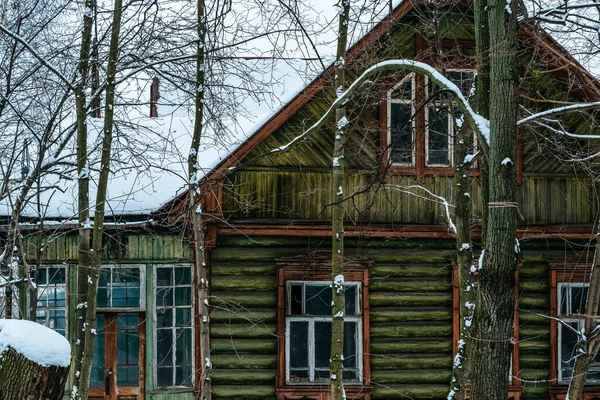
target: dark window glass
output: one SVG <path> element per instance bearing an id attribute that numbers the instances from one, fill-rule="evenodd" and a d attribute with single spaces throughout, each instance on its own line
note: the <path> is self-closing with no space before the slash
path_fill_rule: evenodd
<path id="1" fill-rule="evenodd" d="M 292 285 L 290 289 L 291 290 L 290 301 L 290 305 L 291 315 L 302 315 L 303 293 L 303 285 Z"/>
<path id="2" fill-rule="evenodd" d="M 427 139 L 428 150 L 427 165 L 449 165 L 449 152 L 448 111 L 446 107 L 439 107 L 435 105 L 431 106 L 428 106 L 428 134 Z"/>
<path id="3" fill-rule="evenodd" d="M 390 134 L 391 138 L 390 149 L 390 161 L 393 163 L 412 164 L 413 142 L 412 108 L 411 104 L 397 103 L 391 103 L 390 108 L 391 112 L 390 119 Z"/>
<path id="4" fill-rule="evenodd" d="M 305 288 L 305 315 L 321 315 L 326 316 L 331 315 L 331 304 L 332 300 L 331 293 L 331 289 L 329 286 L 321 285 L 306 285 Z"/>
<path id="5" fill-rule="evenodd" d="M 291 369 L 297 370 L 304 369 L 308 372 L 308 322 L 304 321 L 295 321 L 290 323 L 290 333 L 289 337 L 290 343 L 290 357 L 289 364 Z"/>

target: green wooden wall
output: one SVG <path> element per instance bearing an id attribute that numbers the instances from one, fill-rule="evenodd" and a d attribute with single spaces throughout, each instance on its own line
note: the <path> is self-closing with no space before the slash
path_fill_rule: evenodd
<path id="1" fill-rule="evenodd" d="M 226 216 L 241 219 L 329 219 L 333 200 L 331 185 L 331 174 L 327 172 L 298 172 L 264 170 L 236 171 L 229 182 L 237 182 L 225 188 L 224 207 Z M 436 195 L 444 197 L 451 202 L 453 193 L 452 178 L 444 177 L 426 177 L 419 183 L 411 176 L 391 176 L 384 187 L 379 185 L 380 177 L 364 174 L 349 174 L 344 185 L 344 193 L 352 197 L 347 202 L 348 220 L 357 221 L 429 224 L 446 224 L 446 212 L 439 200 L 414 185 L 419 185 Z M 519 209 L 524 218 L 518 222 L 523 225 L 559 224 L 583 224 L 595 221 L 598 208 L 593 185 L 590 178 L 534 176 L 525 175 L 518 192 Z M 470 191 L 475 205 L 474 212 L 476 218 L 480 217 L 480 188 L 477 181 L 473 179 Z"/>
<path id="2" fill-rule="evenodd" d="M 374 261 L 370 276 L 371 354 L 372 391 L 374 400 L 403 398 L 424 399 L 443 399 L 447 397 L 452 361 L 452 285 L 450 261 L 455 253 L 453 240 L 413 240 L 395 241 L 346 239 L 346 255 L 363 255 Z M 213 384 L 215 399 L 274 399 L 277 362 L 277 295 L 275 258 L 306 254 L 312 250 L 330 248 L 329 239 L 311 239 L 221 237 L 211 254 L 212 296 L 212 335 L 214 374 Z M 522 399 L 547 399 L 550 368 L 550 334 L 549 313 L 549 261 L 565 258 L 564 241 L 524 241 L 519 293 L 520 374 L 524 381 Z"/>

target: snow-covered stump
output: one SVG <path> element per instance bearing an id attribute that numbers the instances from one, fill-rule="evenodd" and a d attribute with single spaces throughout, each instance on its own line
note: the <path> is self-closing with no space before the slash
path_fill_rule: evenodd
<path id="1" fill-rule="evenodd" d="M 2 320 L 0 322 L 0 400 L 57 400 L 62 399 L 69 370 L 70 358 L 70 345 L 64 337 L 50 329 L 34 322 L 21 320 Z"/>

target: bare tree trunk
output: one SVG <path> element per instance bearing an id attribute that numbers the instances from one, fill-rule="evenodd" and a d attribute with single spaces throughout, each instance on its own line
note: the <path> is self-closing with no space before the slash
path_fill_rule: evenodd
<path id="1" fill-rule="evenodd" d="M 344 288 L 344 221 L 345 213 L 343 188 L 344 182 L 344 147 L 346 139 L 346 131 L 348 123 L 345 106 L 341 104 L 336 110 L 337 129 L 335 135 L 332 171 L 332 186 L 334 203 L 332 211 L 332 327 L 330 365 L 330 388 L 332 400 L 340 400 L 345 399 L 343 384 L 343 360 L 345 299 Z M 339 6 L 339 20 L 337 48 L 335 65 L 336 71 L 335 84 L 335 90 L 338 96 L 346 89 L 345 74 L 345 61 L 347 42 L 350 7 L 350 0 L 340 0 Z"/>
<path id="2" fill-rule="evenodd" d="M 28 359 L 10 347 L 0 354 L 0 399 L 5 400 L 58 400 L 62 399 L 69 369 L 68 367 L 52 366 L 42 366 Z"/>
<path id="3" fill-rule="evenodd" d="M 85 317 L 88 286 L 87 279 L 91 272 L 89 269 L 90 261 L 91 224 L 89 220 L 89 170 L 87 154 L 88 150 L 87 143 L 86 104 L 87 100 L 85 91 L 87 80 L 90 55 L 91 35 L 93 24 L 92 16 L 95 11 L 96 4 L 95 0 L 86 0 L 85 7 L 92 12 L 84 13 L 84 21 L 76 84 L 77 151 L 78 191 L 78 257 L 77 276 L 68 278 L 77 280 L 77 309 L 73 310 L 76 314 L 76 325 L 69 330 L 72 345 L 71 372 L 70 380 L 72 388 L 72 399 L 77 399 L 76 395 L 80 386 L 81 373 L 85 339 L 82 329 Z"/>
<path id="4" fill-rule="evenodd" d="M 205 77 L 205 50 L 206 25 L 205 4 L 204 0 L 197 0 L 197 32 L 198 38 L 196 48 L 196 89 L 195 102 L 196 110 L 191 148 L 188 158 L 189 193 L 190 199 L 189 220 L 192 225 L 195 260 L 195 272 L 199 304 L 198 323 L 200 327 L 200 350 L 202 359 L 201 364 L 200 400 L 211 400 L 211 379 L 212 363 L 210 357 L 210 330 L 209 281 L 204 244 L 204 229 L 201 205 L 201 196 L 199 182 L 202 172 L 198 167 L 198 154 L 203 132 L 204 91 Z"/>
<path id="5" fill-rule="evenodd" d="M 599 256 L 600 236 L 597 236 L 596 244 L 596 248 L 588 295 L 586 302 L 586 309 L 584 319 L 584 335 L 579 337 L 572 377 L 569 385 L 567 397 L 568 400 L 578 400 L 582 394 L 589 367 L 596 356 L 600 347 L 600 338 L 598 328 L 597 318 L 600 301 L 600 263 Z"/>
<path id="6" fill-rule="evenodd" d="M 464 124 L 459 131 L 454 143 L 456 168 L 454 174 L 454 194 L 456 237 L 458 281 L 460 305 L 460 337 L 456 354 L 454 360 L 448 399 L 461 400 L 466 399 L 466 392 L 472 359 L 472 341 L 470 337 L 470 330 L 473 315 L 475 294 L 472 239 L 471 234 L 471 206 L 469 177 L 471 161 L 467 157 L 471 133 L 468 124 Z"/>
<path id="7" fill-rule="evenodd" d="M 517 38 L 516 1 L 491 0 L 487 7 L 490 37 L 490 140 L 488 165 L 489 181 L 489 198 L 487 219 L 484 223 L 487 229 L 478 284 L 473 334 L 475 346 L 472 370 L 472 400 L 506 400 L 508 393 L 510 364 L 512 345 L 512 332 L 514 316 L 516 258 L 515 254 L 517 217 L 515 158 L 516 153 L 517 107 Z"/>
<path id="8" fill-rule="evenodd" d="M 116 69 L 118 57 L 122 6 L 122 0 L 115 0 L 110 44 L 108 58 L 105 116 L 103 131 L 104 135 L 102 145 L 100 172 L 95 208 L 90 266 L 90 273 L 87 277 L 87 304 L 85 316 L 85 325 L 83 326 L 84 340 L 79 391 L 79 398 L 87 399 L 89 390 L 92 362 L 94 354 L 96 315 L 96 299 L 101 265 L 102 251 L 103 229 L 110 162 L 114 116 Z"/>

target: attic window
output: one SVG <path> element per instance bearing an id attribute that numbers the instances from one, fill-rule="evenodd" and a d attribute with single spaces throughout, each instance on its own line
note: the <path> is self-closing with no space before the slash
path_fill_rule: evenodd
<path id="1" fill-rule="evenodd" d="M 428 167 L 431 174 L 436 174 L 444 167 L 450 174 L 453 164 L 453 146 L 454 136 L 457 131 L 457 125 L 456 121 L 461 119 L 461 114 L 450 91 L 444 90 L 431 82 L 423 75 L 411 73 L 387 91 L 386 100 L 385 135 L 382 135 L 388 163 L 392 168 L 400 168 L 408 173 L 415 170 L 427 172 Z M 474 72 L 470 70 L 455 70 L 446 72 L 447 78 L 457 85 L 466 97 L 470 92 L 474 81 Z M 472 143 L 471 148 L 475 151 L 476 145 Z"/>

